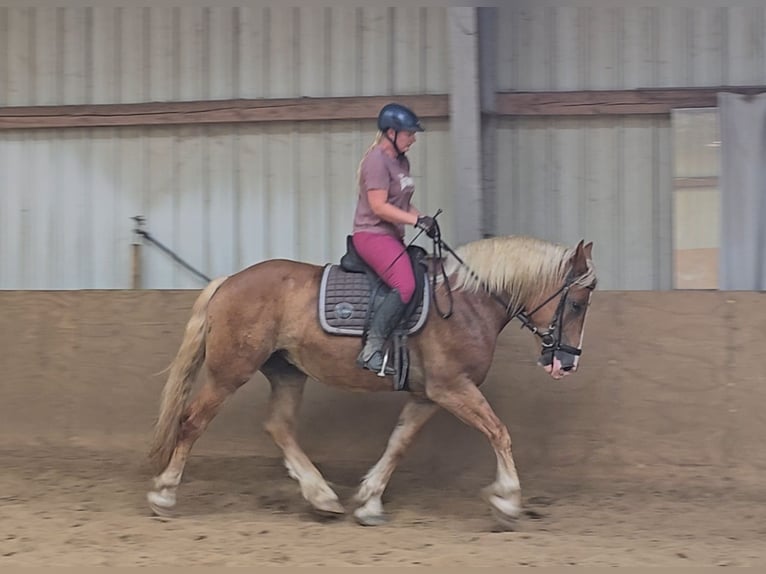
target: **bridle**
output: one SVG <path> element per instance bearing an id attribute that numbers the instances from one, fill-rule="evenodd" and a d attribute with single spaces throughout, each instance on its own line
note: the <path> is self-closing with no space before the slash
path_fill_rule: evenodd
<path id="1" fill-rule="evenodd" d="M 572 275 L 571 270 L 560 288 L 529 312 L 522 309 L 515 312 L 510 312 L 510 305 L 495 293 L 489 290 L 470 267 L 464 262 L 460 256 L 442 240 L 438 224 L 435 222 L 435 233 L 433 237 L 433 260 L 440 262 L 441 272 L 450 302 L 447 314 L 442 312 L 436 299 L 436 289 L 437 271 L 433 270 L 432 277 L 433 286 L 431 291 L 437 311 L 442 318 L 448 318 L 452 313 L 453 302 L 451 288 L 445 272 L 442 254 L 442 248 L 450 253 L 472 276 L 478 280 L 486 292 L 506 309 L 508 322 L 517 317 L 522 324 L 522 328 L 526 328 L 540 339 L 541 347 L 541 356 L 545 364 L 551 364 L 557 350 L 571 355 L 578 356 L 582 353 L 581 349 L 562 343 L 562 331 L 567 298 L 570 290 L 578 278 Z M 545 306 L 558 295 L 559 299 L 556 310 L 551 321 L 546 330 L 542 331 L 532 323 L 531 318 L 535 313 Z M 590 285 L 585 288 L 593 290 L 594 286 Z"/>
<path id="2" fill-rule="evenodd" d="M 567 299 L 571 286 L 575 283 L 575 279 L 570 272 L 562 286 L 555 292 L 531 311 L 527 312 L 522 309 L 514 315 L 522 323 L 522 327 L 529 330 L 540 339 L 542 349 L 541 356 L 545 364 L 551 364 L 556 352 L 561 351 L 574 356 L 580 356 L 582 351 L 578 348 L 562 343 L 563 318 Z M 559 296 L 558 304 L 550 324 L 545 331 L 541 331 L 533 325 L 530 318 L 536 312 L 553 300 L 557 296 Z M 592 285 L 586 288 L 593 290 Z"/>

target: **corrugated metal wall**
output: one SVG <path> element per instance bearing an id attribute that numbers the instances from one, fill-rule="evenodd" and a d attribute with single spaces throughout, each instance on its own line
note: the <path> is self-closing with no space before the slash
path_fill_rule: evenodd
<path id="1" fill-rule="evenodd" d="M 0 131 L 0 289 L 129 288 L 132 215 L 146 215 L 150 233 L 207 275 L 225 274 L 265 258 L 288 257 L 320 263 L 340 257 L 350 228 L 356 190 L 354 180 L 358 161 L 374 135 L 374 122 L 343 121 L 207 126 Z M 446 93 L 448 78 L 446 10 L 417 8 L 0 8 L 0 105 L 41 105 L 239 98 Z M 440 207 L 450 213 L 451 181 L 447 174 L 451 148 L 447 121 L 431 121 L 411 153 L 418 206 L 431 212 Z M 153 247 L 145 247 L 144 286 L 154 288 L 200 287 L 200 280 Z"/>
<path id="2" fill-rule="evenodd" d="M 0 288 L 128 287 L 131 215 L 146 215 L 150 232 L 208 275 L 224 274 L 262 258 L 285 256 L 319 262 L 338 258 L 350 224 L 356 163 L 373 134 L 372 122 L 313 122 L 205 127 L 0 131 Z M 237 98 L 445 93 L 449 91 L 447 12 L 445 8 L 185 8 L 0 8 L 0 105 L 76 104 Z M 529 233 L 569 243 L 583 237 L 594 240 L 603 289 L 663 289 L 672 287 L 672 151 L 670 118 L 650 116 L 602 118 L 506 118 L 499 121 L 496 233 Z M 527 2 L 498 10 L 498 87 L 502 90 L 572 90 L 766 83 L 766 8 L 592 7 L 544 7 Z M 411 153 L 418 186 L 418 205 L 426 210 L 445 209 L 448 231 L 453 186 L 449 124 L 433 121 Z M 196 287 L 200 282 L 152 248 L 146 248 L 146 287 Z"/>
<path id="3" fill-rule="evenodd" d="M 355 195 L 354 179 L 359 157 L 372 139 L 369 127 L 358 122 L 309 123 L 298 125 L 189 126 L 156 128 L 107 128 L 0 132 L 0 185 L 3 207 L 0 211 L 0 289 L 129 288 L 131 268 L 132 215 L 145 215 L 150 233 L 207 276 L 227 274 L 260 260 L 279 256 L 321 263 L 339 258 L 345 247 L 345 235 L 350 231 Z M 410 154 L 419 174 L 415 175 L 418 204 L 431 212 L 440 206 L 450 213 L 449 183 L 441 164 L 451 152 L 446 121 L 429 123 L 429 132 Z M 199 287 L 201 281 L 153 246 L 144 247 L 144 287 L 161 288 Z"/>
<path id="4" fill-rule="evenodd" d="M 252 7 L 226 8 L 192 7 L 0 8 L 0 105 L 44 105 L 274 97 L 380 95 L 448 92 L 446 10 L 441 8 L 328 8 Z"/>
<path id="5" fill-rule="evenodd" d="M 498 133 L 497 228 L 500 233 L 535 233 L 570 243 L 582 237 L 594 240 L 601 287 L 608 289 L 667 289 L 672 287 L 673 229 L 672 147 L 670 119 L 653 116 L 617 117 L 602 118 L 571 118 L 502 120 Z M 523 9 L 501 8 L 498 13 L 498 84 L 501 91 L 621 89 L 691 86 L 754 85 L 766 83 L 766 7 L 742 8 L 685 8 L 527 7 Z"/>
<path id="6" fill-rule="evenodd" d="M 656 289 L 669 288 L 672 250 L 671 223 L 671 154 L 668 121 L 631 117 L 620 119 L 552 119 L 532 118 L 501 121 L 498 134 L 498 160 L 497 225 L 498 233 L 519 233 L 535 235 L 572 245 L 581 239 L 594 242 L 594 254 L 599 274 L 599 287 L 605 289 Z"/>
<path id="7" fill-rule="evenodd" d="M 654 87 L 741 85 L 762 84 L 766 65 L 766 7 L 702 7 L 698 8 L 664 7 L 609 8 L 595 2 L 593 7 L 500 8 L 498 15 L 499 66 L 498 81 L 500 90 L 558 90 L 625 89 Z"/>

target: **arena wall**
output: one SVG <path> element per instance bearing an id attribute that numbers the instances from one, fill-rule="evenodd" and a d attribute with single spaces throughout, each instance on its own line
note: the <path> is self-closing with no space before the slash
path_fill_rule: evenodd
<path id="1" fill-rule="evenodd" d="M 491 372 L 483 388 L 495 410 L 511 429 L 516 461 L 521 473 L 567 472 L 575 481 L 595 474 L 640 472 L 645 467 L 698 468 L 700 475 L 748 479 L 766 468 L 766 422 L 763 366 L 766 315 L 764 294 L 745 292 L 595 292 L 588 320 L 580 372 L 562 382 L 552 381 L 536 364 L 536 343 L 513 322 L 501 335 Z M 2 353 L 0 440 L 5 444 L 74 444 L 94 447 L 135 449 L 138 464 L 150 434 L 166 367 L 174 355 L 197 291 L 0 291 L 0 346 Z M 372 462 L 381 452 L 405 395 L 390 393 L 355 394 L 312 383 L 307 388 L 301 423 L 301 440 L 309 455 L 321 464 L 323 458 Z M 259 374 L 226 404 L 195 450 L 278 456 L 276 449 L 262 430 L 268 386 Z M 407 459 L 457 473 L 468 468 L 491 472 L 495 461 L 483 436 L 441 412 L 424 430 Z"/>

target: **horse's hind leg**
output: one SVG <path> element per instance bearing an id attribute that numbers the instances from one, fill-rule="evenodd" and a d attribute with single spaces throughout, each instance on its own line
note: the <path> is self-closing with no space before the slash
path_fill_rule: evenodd
<path id="1" fill-rule="evenodd" d="M 379 460 L 367 474 L 359 488 L 355 498 L 360 505 L 354 512 L 354 516 L 359 523 L 366 526 L 380 525 L 386 521 L 382 505 L 382 495 L 397 464 L 419 431 L 438 409 L 438 405 L 428 400 L 411 398 L 405 405 L 401 413 L 395 429 L 390 436 L 386 450 Z"/>
<path id="2" fill-rule="evenodd" d="M 154 478 L 154 489 L 146 495 L 153 513 L 167 516 L 176 503 L 176 490 L 181 481 L 186 462 L 194 444 L 201 435 L 218 412 L 224 401 L 250 378 L 241 376 L 232 382 L 224 384 L 214 378 L 209 372 L 206 381 L 194 399 L 186 408 L 182 417 L 179 438 L 168 465 L 163 472 Z"/>
<path id="3" fill-rule="evenodd" d="M 334 515 L 343 514 L 344 510 L 336 494 L 327 483 L 319 471 L 298 444 L 296 436 L 296 421 L 302 398 L 306 380 L 306 375 L 277 355 L 273 357 L 260 369 L 271 384 L 272 390 L 267 421 L 264 426 L 276 444 L 283 452 L 285 465 L 290 476 L 299 482 L 303 497 L 320 513 Z"/>

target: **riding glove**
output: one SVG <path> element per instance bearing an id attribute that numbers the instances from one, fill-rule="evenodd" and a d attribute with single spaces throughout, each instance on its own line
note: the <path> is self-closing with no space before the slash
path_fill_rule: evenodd
<path id="1" fill-rule="evenodd" d="M 423 215 L 417 218 L 416 227 L 424 231 L 429 238 L 434 238 L 437 233 L 437 227 L 436 222 L 433 217 L 427 215 Z"/>

